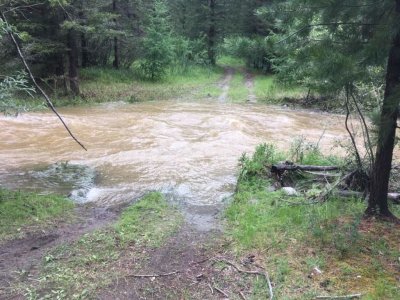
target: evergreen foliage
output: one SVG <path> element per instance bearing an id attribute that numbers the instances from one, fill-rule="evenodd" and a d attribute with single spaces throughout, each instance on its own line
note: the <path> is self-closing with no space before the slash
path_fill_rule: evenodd
<path id="1" fill-rule="evenodd" d="M 167 68 L 171 63 L 173 59 L 173 41 L 171 33 L 171 27 L 169 23 L 168 12 L 167 6 L 165 4 L 162 0 L 156 0 L 154 6 L 149 14 L 149 18 L 148 23 L 145 27 L 146 36 L 143 38 L 142 43 L 143 55 L 139 67 L 144 76 L 153 80 L 161 78 L 163 74 L 165 74 Z"/>

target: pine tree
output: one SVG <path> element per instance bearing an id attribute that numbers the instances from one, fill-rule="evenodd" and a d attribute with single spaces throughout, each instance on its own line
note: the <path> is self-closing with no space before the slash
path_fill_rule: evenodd
<path id="1" fill-rule="evenodd" d="M 317 1 L 292 0 L 278 3 L 272 11 L 263 13 L 272 13 L 279 16 L 276 21 L 281 26 L 278 34 L 271 38 L 271 42 L 275 45 L 275 53 L 279 53 L 276 58 L 276 67 L 284 78 L 304 84 L 311 88 L 327 93 L 337 94 L 344 91 L 347 96 L 346 106 L 350 98 L 356 102 L 357 86 L 361 84 L 369 84 L 372 70 L 380 69 L 383 76 L 381 81 L 387 84 L 382 106 L 376 152 L 373 153 L 372 145 L 367 146 L 367 151 L 370 155 L 370 167 L 369 171 L 370 183 L 370 195 L 368 204 L 367 215 L 378 215 L 388 217 L 392 217 L 388 208 L 387 193 L 390 174 L 398 112 L 400 84 L 400 0 L 387 0 L 378 2 L 354 1 L 350 4 L 339 0 L 325 1 L 321 0 Z M 361 163 L 358 157 L 360 167 Z"/>

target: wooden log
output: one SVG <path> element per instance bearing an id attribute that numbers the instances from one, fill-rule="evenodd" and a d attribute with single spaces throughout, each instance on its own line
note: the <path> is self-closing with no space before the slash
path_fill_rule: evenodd
<path id="1" fill-rule="evenodd" d="M 363 193 L 349 190 L 340 190 L 336 192 L 335 193 L 335 194 L 341 197 L 348 198 L 361 198 L 363 197 Z M 396 204 L 400 204 L 400 193 L 388 193 L 388 199 L 392 201 Z"/>
<path id="2" fill-rule="evenodd" d="M 335 171 L 341 169 L 337 166 L 324 166 L 304 165 L 300 165 L 288 162 L 284 162 L 286 163 L 281 163 L 275 164 L 271 166 L 271 172 L 276 173 L 281 173 L 284 171 L 294 171 L 298 170 L 305 171 L 314 171 L 318 172 Z"/>

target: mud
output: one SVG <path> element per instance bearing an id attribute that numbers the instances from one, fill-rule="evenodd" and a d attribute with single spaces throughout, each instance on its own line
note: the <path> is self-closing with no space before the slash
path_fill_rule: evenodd
<path id="1" fill-rule="evenodd" d="M 47 252 L 51 249 L 64 243 L 70 243 L 78 239 L 85 234 L 104 227 L 113 222 L 117 217 L 122 209 L 122 206 L 111 207 L 106 209 L 93 206 L 94 205 L 87 205 L 76 208 L 75 214 L 76 218 L 72 221 L 66 221 L 59 223 L 52 228 L 38 232 L 27 232 L 24 238 L 4 242 L 0 243 L 0 298 L 11 299 L 17 299 L 20 297 L 10 296 L 9 288 L 11 284 L 17 277 L 24 279 L 37 277 L 40 267 Z"/>

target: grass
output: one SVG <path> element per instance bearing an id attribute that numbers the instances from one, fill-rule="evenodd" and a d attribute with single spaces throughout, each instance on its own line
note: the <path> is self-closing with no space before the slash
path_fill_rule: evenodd
<path id="1" fill-rule="evenodd" d="M 23 236 L 26 231 L 37 231 L 56 223 L 60 219 L 67 219 L 73 215 L 73 210 L 74 204 L 69 200 L 60 196 L 50 195 L 40 195 L 33 193 L 29 193 L 18 191 L 12 191 L 0 189 L 0 240 L 11 239 Z"/>
<path id="2" fill-rule="evenodd" d="M 233 201 L 226 210 L 226 216 L 228 221 L 227 234 L 233 241 L 233 249 L 241 258 L 249 253 L 256 254 L 257 261 L 269 271 L 275 286 L 276 299 L 313 299 L 319 295 L 344 295 L 356 293 L 363 293 L 363 299 L 398 299 L 400 295 L 398 279 L 400 275 L 400 233 L 395 225 L 374 220 L 368 222 L 362 218 L 366 203 L 360 200 L 344 200 L 333 197 L 321 204 L 308 205 L 305 196 L 290 198 L 280 191 L 269 192 L 267 188 L 273 183 L 267 175 L 267 170 L 264 166 L 286 158 L 293 159 L 293 153 L 279 153 L 271 145 L 261 145 L 252 157 L 243 156 L 241 160 L 242 167 L 236 194 Z M 303 159 L 310 163 L 330 162 L 332 158 L 325 158 L 309 148 L 303 147 Z M 399 216 L 400 212 L 399 206 L 393 206 L 392 211 Z M 316 272 L 316 267 L 323 273 Z"/>
<path id="3" fill-rule="evenodd" d="M 174 99 L 179 98 L 188 94 L 192 94 L 194 98 L 206 96 L 201 93 L 202 89 L 218 80 L 222 74 L 220 69 L 194 66 L 183 72 L 169 72 L 167 76 L 163 79 L 155 82 L 142 80 L 136 77 L 133 71 L 124 71 L 127 75 L 123 76 L 114 70 L 106 69 L 90 69 L 82 70 L 82 77 L 83 79 L 81 87 L 83 100 L 89 102 L 104 102 L 115 101 L 136 102 Z"/>
<path id="4" fill-rule="evenodd" d="M 243 59 L 231 56 L 224 55 L 217 58 L 217 65 L 221 66 L 222 67 L 242 68 L 245 67 L 245 60 L 243 60 Z"/>
<path id="5" fill-rule="evenodd" d="M 147 252 L 154 248 L 161 246 L 165 240 L 175 232 L 183 221 L 182 217 L 175 208 L 169 206 L 166 201 L 160 193 L 149 193 L 137 202 L 126 209 L 122 214 L 119 220 L 111 227 L 87 234 L 72 244 L 63 244 L 49 251 L 44 259 L 38 282 L 33 285 L 21 285 L 15 288 L 23 292 L 27 299 L 56 299 L 60 298 L 77 299 L 93 298 L 97 290 L 134 271 L 133 269 L 138 268 L 147 260 Z"/>
<path id="6" fill-rule="evenodd" d="M 212 96 L 220 91 L 215 84 L 223 74 L 223 69 L 218 67 L 191 66 L 184 70 L 170 69 L 162 80 L 156 81 L 152 81 L 141 79 L 133 69 L 123 69 L 117 70 L 110 68 L 88 68 L 80 70 L 80 83 L 81 95 L 74 98 L 62 95 L 60 91 L 48 87 L 52 100 L 56 107 L 76 105 L 84 106 L 99 103 L 121 101 L 132 103 L 145 101 L 177 99 L 185 97 L 185 100 L 196 100 L 206 98 L 211 94 Z M 0 110 L 7 114 L 13 114 L 17 111 L 21 111 L 40 110 L 46 107 L 42 98 L 38 94 L 33 98 L 28 98 L 22 95 L 18 96 L 11 101 L 8 101 L 4 108 L 0 107 Z"/>
<path id="7" fill-rule="evenodd" d="M 248 101 L 248 96 L 249 92 L 246 86 L 245 85 L 245 77 L 243 73 L 240 73 L 236 72 L 233 76 L 228 93 L 228 98 L 233 102 L 237 103 L 241 103 L 246 102 L 247 99 Z"/>
<path id="8" fill-rule="evenodd" d="M 263 75 L 259 75 L 254 78 L 254 87 L 256 96 L 259 102 L 262 102 L 276 104 L 280 104 L 285 102 L 285 100 L 292 99 L 298 99 L 305 98 L 307 94 L 307 90 L 300 87 L 295 87 L 283 85 L 279 83 L 274 75 L 269 75 L 267 76 Z"/>

